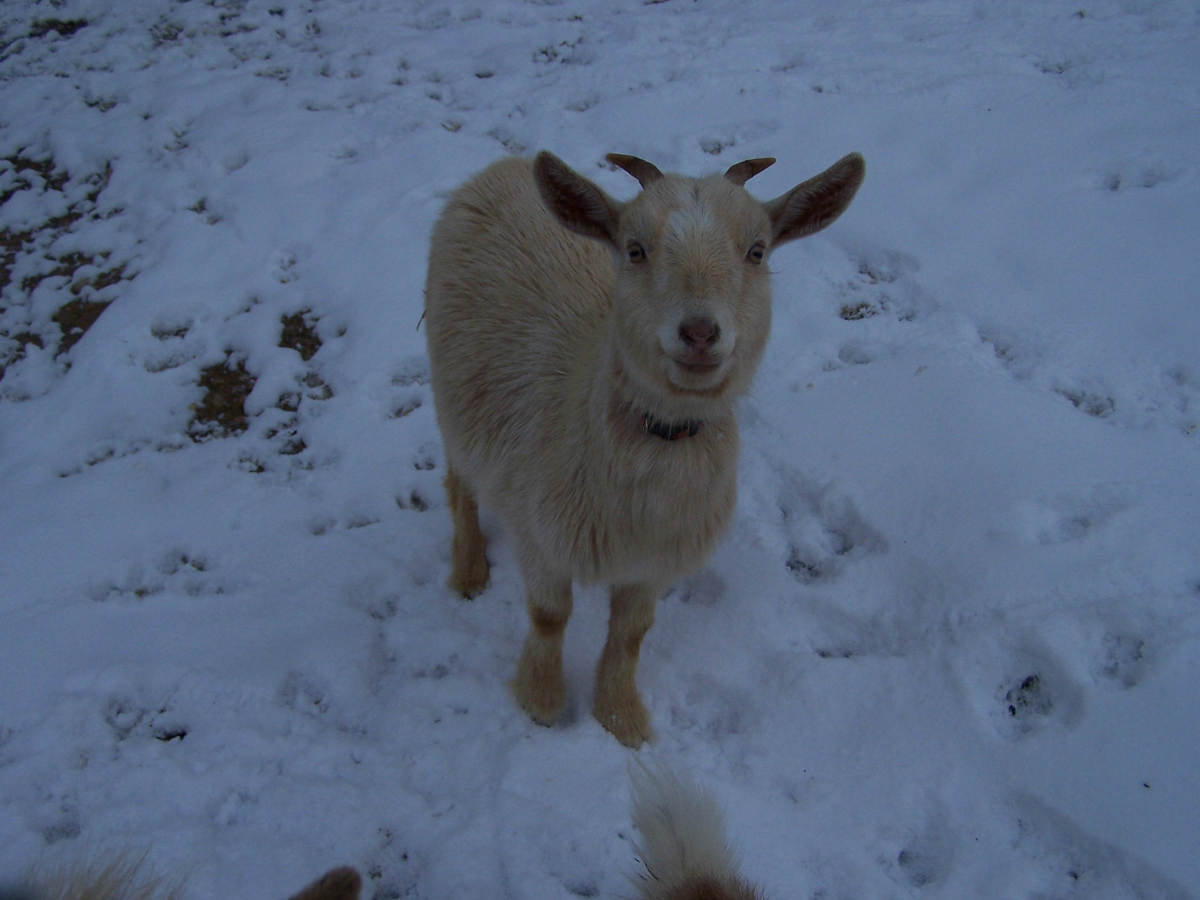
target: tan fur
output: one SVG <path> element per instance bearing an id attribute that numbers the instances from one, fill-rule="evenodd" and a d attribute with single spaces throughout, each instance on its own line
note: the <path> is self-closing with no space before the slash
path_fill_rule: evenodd
<path id="1" fill-rule="evenodd" d="M 450 587 L 467 597 L 482 591 L 489 573 L 475 498 L 497 514 L 512 542 L 525 582 L 532 625 L 513 684 L 517 699 L 535 720 L 548 725 L 558 717 L 567 698 L 561 660 L 562 632 L 571 612 L 571 581 L 600 582 L 614 587 L 608 639 L 598 667 L 593 712 L 618 741 L 636 747 L 650 736 L 649 720 L 634 683 L 641 640 L 652 622 L 655 599 L 676 579 L 702 565 L 731 519 L 739 438 L 733 404 L 750 383 L 766 342 L 770 320 L 769 272 L 764 262 L 746 255 L 824 227 L 848 204 L 864 173 L 856 154 L 769 204 L 760 204 L 731 178 L 666 175 L 634 157 L 615 157 L 646 182 L 641 195 L 622 205 L 547 152 L 533 161 L 511 158 L 495 163 L 457 190 L 433 229 L 424 311 L 434 392 L 447 460 L 446 486 L 455 529 Z M 647 414 L 660 423 L 701 422 L 696 436 L 668 442 L 642 428 Z M 734 172 L 742 181 L 759 160 Z M 707 347 L 694 340 L 712 332 Z"/>
<path id="2" fill-rule="evenodd" d="M 119 855 L 115 857 L 55 866 L 43 864 L 35 868 L 14 896 L 23 900 L 178 900 L 182 895 L 180 886 L 148 871 L 144 857 Z M 0 891 L 0 898 L 9 899 Z"/>
<path id="3" fill-rule="evenodd" d="M 148 872 L 144 858 L 119 855 L 113 858 L 89 862 L 51 866 L 44 864 L 36 868 L 19 887 L 11 889 L 0 887 L 0 900 L 179 900 L 183 896 L 182 879 L 173 881 Z M 358 872 L 349 866 L 332 869 L 288 900 L 359 900 L 362 882 Z M 230 897 L 244 897 L 244 892 L 232 891 Z"/>

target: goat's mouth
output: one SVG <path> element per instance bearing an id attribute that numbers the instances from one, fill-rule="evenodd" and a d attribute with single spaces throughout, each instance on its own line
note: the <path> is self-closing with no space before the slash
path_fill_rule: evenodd
<path id="1" fill-rule="evenodd" d="M 711 374 L 721 368 L 723 360 L 688 361 L 676 359 L 675 362 L 680 368 L 687 372 L 700 375 Z"/>
<path id="2" fill-rule="evenodd" d="M 668 379 L 675 388 L 690 392 L 698 392 L 707 394 L 719 389 L 726 376 L 730 358 L 726 356 L 719 356 L 707 353 L 670 357 Z"/>
<path id="3" fill-rule="evenodd" d="M 706 347 L 689 347 L 666 355 L 681 369 L 687 372 L 701 374 L 708 374 L 716 371 L 721 368 L 729 357 L 727 353 L 715 352 L 711 349 Z"/>

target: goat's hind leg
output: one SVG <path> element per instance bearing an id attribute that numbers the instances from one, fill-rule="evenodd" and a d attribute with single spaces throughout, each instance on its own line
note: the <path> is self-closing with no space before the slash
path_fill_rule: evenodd
<path id="1" fill-rule="evenodd" d="M 444 482 L 453 522 L 452 565 L 448 586 L 466 598 L 471 598 L 482 592 L 487 585 L 489 578 L 489 566 L 486 556 L 486 541 L 480 529 L 477 504 L 471 488 L 449 467 Z"/>
<path id="2" fill-rule="evenodd" d="M 651 738 L 652 733 L 648 714 L 640 698 L 636 684 L 636 673 L 642 640 L 654 621 L 655 606 L 661 590 L 657 586 L 641 584 L 613 587 L 610 604 L 610 616 L 607 640 L 597 668 L 593 711 L 594 717 L 624 745 L 636 748 Z"/>

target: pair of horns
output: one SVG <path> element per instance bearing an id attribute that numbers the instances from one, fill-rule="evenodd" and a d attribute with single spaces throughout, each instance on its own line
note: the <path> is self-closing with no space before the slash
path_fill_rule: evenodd
<path id="1" fill-rule="evenodd" d="M 606 159 L 632 176 L 645 188 L 662 178 L 663 174 L 654 164 L 634 156 L 619 154 L 607 154 Z M 725 172 L 725 178 L 740 186 L 752 177 L 760 173 L 776 161 L 773 157 L 747 159 L 733 165 Z"/>

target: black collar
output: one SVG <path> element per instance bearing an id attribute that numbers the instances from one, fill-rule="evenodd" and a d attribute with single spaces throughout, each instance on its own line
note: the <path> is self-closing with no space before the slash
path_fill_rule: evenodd
<path id="1" fill-rule="evenodd" d="M 687 420 L 680 422 L 669 423 L 655 418 L 648 412 L 643 413 L 642 426 L 643 431 L 668 441 L 674 441 L 682 438 L 695 436 L 699 431 L 702 423 L 697 420 Z"/>

